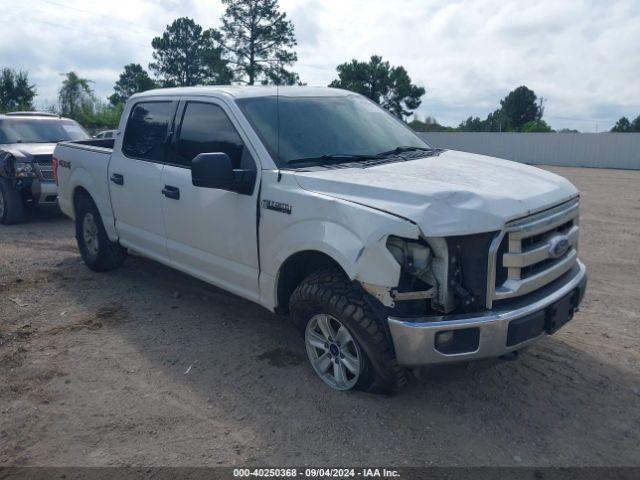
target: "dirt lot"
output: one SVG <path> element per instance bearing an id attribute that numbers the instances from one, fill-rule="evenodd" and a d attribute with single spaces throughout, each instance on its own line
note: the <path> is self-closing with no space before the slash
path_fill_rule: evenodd
<path id="1" fill-rule="evenodd" d="M 31 223 L 0 228 L 0 464 L 7 465 L 371 465 L 640 465 L 640 172 L 552 168 L 577 184 L 583 193 L 581 255 L 590 270 L 590 285 L 581 311 L 561 332 L 524 351 L 516 361 L 499 360 L 424 370 L 408 389 L 393 397 L 333 392 L 316 379 L 306 361 L 301 339 L 288 322 L 252 304 L 141 257 L 130 258 L 122 269 L 104 274 L 92 273 L 82 264 L 75 245 L 72 223 L 63 217 L 39 213 Z"/>

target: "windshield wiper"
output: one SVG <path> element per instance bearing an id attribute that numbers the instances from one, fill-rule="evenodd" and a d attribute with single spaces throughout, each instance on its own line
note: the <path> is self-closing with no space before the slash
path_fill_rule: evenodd
<path id="1" fill-rule="evenodd" d="M 314 166 L 331 165 L 356 161 L 382 160 L 389 156 L 407 152 L 415 151 L 436 152 L 437 150 L 432 148 L 412 146 L 399 146 L 392 150 L 375 154 L 333 154 L 302 158 L 290 160 L 286 164 L 290 166 L 302 164 L 310 164 Z"/>
<path id="2" fill-rule="evenodd" d="M 430 152 L 436 150 L 432 148 L 413 146 L 399 146 L 394 149 L 377 154 L 377 156 L 384 156 L 403 153 L 414 151 L 426 151 Z"/>
<path id="3" fill-rule="evenodd" d="M 345 154 L 331 154 L 329 155 L 325 155 L 295 159 L 287 161 L 287 165 L 294 165 L 318 162 L 321 161 L 317 166 L 345 163 L 360 160 L 369 160 L 379 158 L 378 155 Z"/>

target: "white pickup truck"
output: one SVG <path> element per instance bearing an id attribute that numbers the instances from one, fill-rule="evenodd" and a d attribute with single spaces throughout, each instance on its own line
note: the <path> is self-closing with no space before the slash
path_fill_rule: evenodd
<path id="1" fill-rule="evenodd" d="M 362 96 L 337 89 L 300 87 L 194 87 L 150 91 L 133 96 L 127 103 L 114 139 L 60 143 L 53 152 L 60 208 L 75 221 L 78 246 L 87 267 L 98 271 L 119 267 L 130 249 L 253 301 L 276 313 L 288 313 L 302 332 L 310 364 L 325 384 L 340 390 L 393 391 L 406 383 L 410 367 L 501 356 L 518 350 L 556 330 L 571 319 L 586 290 L 586 267 L 577 259 L 579 200 L 577 189 L 565 179 L 541 169 L 484 156 L 432 148 L 404 124 Z"/>

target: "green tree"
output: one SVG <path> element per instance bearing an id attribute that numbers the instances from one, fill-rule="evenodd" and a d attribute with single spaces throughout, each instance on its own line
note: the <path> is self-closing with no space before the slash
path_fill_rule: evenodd
<path id="1" fill-rule="evenodd" d="M 92 81 L 78 76 L 76 72 L 71 71 L 65 74 L 58 96 L 58 106 L 48 106 L 47 110 L 75 120 L 85 127 L 94 130 L 117 127 L 123 108 L 123 102 L 115 105 L 97 99 L 90 85 Z"/>
<path id="2" fill-rule="evenodd" d="M 286 69 L 297 61 L 297 55 L 293 49 L 297 45 L 293 24 L 279 8 L 278 0 L 221 0 L 227 8 L 222 18 L 222 42 L 229 57 L 235 80 L 253 86 L 256 82 L 278 84 L 294 84 L 300 82 L 297 74 Z"/>
<path id="3" fill-rule="evenodd" d="M 28 73 L 23 71 L 18 71 L 8 68 L 3 68 L 0 73 L 0 112 L 19 110 L 33 110 L 33 100 L 36 95 L 36 90 L 35 85 L 29 84 Z"/>
<path id="4" fill-rule="evenodd" d="M 484 122 L 486 127 L 486 131 L 493 132 L 505 132 L 511 130 L 511 126 L 509 121 L 502 109 L 498 109 L 493 112 L 487 116 L 487 118 Z"/>
<path id="5" fill-rule="evenodd" d="M 459 124 L 458 129 L 459 131 L 468 132 L 480 132 L 487 131 L 487 122 L 482 120 L 478 117 L 468 117 L 467 119 Z"/>
<path id="6" fill-rule="evenodd" d="M 330 83 L 330 87 L 345 89 L 359 93 L 376 102 L 400 118 L 411 115 L 413 110 L 417 109 L 421 103 L 421 98 L 425 93 L 425 88 L 413 85 L 405 68 L 401 66 L 391 67 L 388 61 L 383 61 L 381 56 L 373 55 L 368 62 L 361 62 L 354 59 L 350 62 L 344 63 L 337 66 L 338 78 Z"/>
<path id="7" fill-rule="evenodd" d="M 514 131 L 519 132 L 552 131 L 548 124 L 541 119 L 544 113 L 543 98 L 539 99 L 533 91 L 524 86 L 520 86 L 508 94 L 505 98 L 500 101 L 500 107 L 488 115 L 486 119 L 482 120 L 478 117 L 470 117 L 459 125 L 458 130 L 463 131 L 470 131 L 505 132 Z"/>
<path id="8" fill-rule="evenodd" d="M 186 17 L 182 17 L 175 20 L 167 27 L 161 37 L 157 37 L 152 40 L 154 62 L 150 63 L 149 67 L 164 86 L 192 86 L 202 84 L 223 84 L 230 83 L 232 77 L 226 61 L 221 58 L 222 49 L 218 44 L 221 35 L 214 29 L 205 30 L 191 19 Z"/>
<path id="9" fill-rule="evenodd" d="M 538 98 L 534 92 L 525 86 L 521 86 L 510 92 L 500 103 L 501 117 L 505 120 L 507 129 L 515 131 L 522 131 L 524 125 L 530 122 L 541 120 L 543 115 L 542 99 L 539 103 Z"/>
<path id="10" fill-rule="evenodd" d="M 543 120 L 539 119 L 540 120 L 536 120 L 528 122 L 522 127 L 522 132 L 527 133 L 544 133 L 553 132 L 552 128 Z"/>
<path id="11" fill-rule="evenodd" d="M 626 133 L 636 132 L 640 132 L 640 115 L 638 115 L 632 122 L 626 117 L 622 117 L 619 119 L 611 130 L 611 132 Z"/>
<path id="12" fill-rule="evenodd" d="M 627 117 L 621 117 L 612 128 L 611 132 L 625 133 L 631 131 L 631 123 Z"/>
<path id="13" fill-rule="evenodd" d="M 142 66 L 138 64 L 130 63 L 132 64 L 125 65 L 123 73 L 120 74 L 119 79 L 114 86 L 114 92 L 109 98 L 110 103 L 115 106 L 120 103 L 125 103 L 128 98 L 134 94 L 155 88 L 157 84 L 149 76 Z"/>
<path id="14" fill-rule="evenodd" d="M 64 116 L 72 118 L 82 123 L 93 114 L 94 106 L 96 100 L 93 92 L 90 86 L 91 80 L 80 77 L 73 71 L 66 73 L 58 95 L 59 105 L 59 113 Z"/>
<path id="15" fill-rule="evenodd" d="M 82 125 L 91 130 L 109 129 L 113 129 L 117 127 L 123 110 L 124 104 L 120 102 L 116 105 L 99 101 L 96 101 L 93 106 L 92 111 L 83 118 L 81 120 Z"/>
<path id="16" fill-rule="evenodd" d="M 414 115 L 414 119 L 408 124 L 414 131 L 421 132 L 432 132 L 449 131 L 453 130 L 449 127 L 444 126 L 438 123 L 438 122 L 434 117 L 428 116 L 422 122 L 417 115 Z"/>

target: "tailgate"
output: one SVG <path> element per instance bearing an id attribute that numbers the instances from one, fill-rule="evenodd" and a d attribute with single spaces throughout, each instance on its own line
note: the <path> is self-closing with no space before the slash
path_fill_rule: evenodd
<path id="1" fill-rule="evenodd" d="M 85 189 L 93 199 L 101 212 L 107 207 L 103 218 L 111 216 L 107 179 L 107 171 L 114 139 L 98 140 L 93 139 L 79 142 L 64 142 L 57 145 L 53 155 L 53 164 L 58 186 L 58 200 L 60 208 L 67 216 L 74 217 L 73 204 L 73 195 L 78 187 Z"/>

